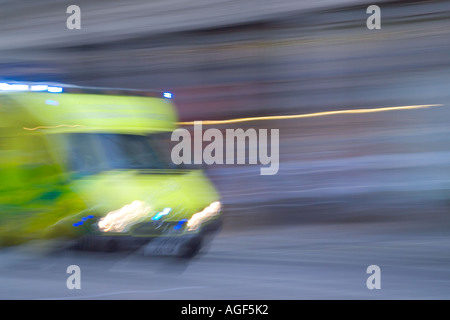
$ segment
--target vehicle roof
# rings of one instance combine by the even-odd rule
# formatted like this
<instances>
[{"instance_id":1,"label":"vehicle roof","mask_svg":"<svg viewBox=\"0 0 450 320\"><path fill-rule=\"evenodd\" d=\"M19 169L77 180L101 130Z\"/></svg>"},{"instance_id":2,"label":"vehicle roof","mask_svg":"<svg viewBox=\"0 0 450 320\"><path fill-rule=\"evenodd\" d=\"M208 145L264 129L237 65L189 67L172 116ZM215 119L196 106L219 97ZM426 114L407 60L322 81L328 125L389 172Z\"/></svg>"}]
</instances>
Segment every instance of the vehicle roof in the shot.
<instances>
[{"instance_id":1,"label":"vehicle roof","mask_svg":"<svg viewBox=\"0 0 450 320\"><path fill-rule=\"evenodd\" d=\"M144 134L157 131L171 131L176 128L177 116L176 110L167 92L113 88L85 87L58 84L22 83L15 87L22 90L8 90L11 84L17 84L11 82L6 85L0 83L0 127L20 126L21 130L34 131L39 131L47 133L74 132L94 132ZM31 91L32 86L40 86L51 87L53 92L49 92L50 89L39 91Z\"/></svg>"},{"instance_id":2,"label":"vehicle roof","mask_svg":"<svg viewBox=\"0 0 450 320\"><path fill-rule=\"evenodd\" d=\"M83 86L54 82L44 82L4 81L0 80L0 91L7 92L21 91L42 92L48 91L47 89L43 90L33 90L33 87L44 86L46 87L61 88L64 93L98 94L115 95L123 95L140 96L155 97L166 98L166 94L172 94L170 93L159 90L145 89L119 88L115 87L105 87ZM8 87L15 86L26 86L29 88L13 89L8 89Z\"/></svg>"}]
</instances>

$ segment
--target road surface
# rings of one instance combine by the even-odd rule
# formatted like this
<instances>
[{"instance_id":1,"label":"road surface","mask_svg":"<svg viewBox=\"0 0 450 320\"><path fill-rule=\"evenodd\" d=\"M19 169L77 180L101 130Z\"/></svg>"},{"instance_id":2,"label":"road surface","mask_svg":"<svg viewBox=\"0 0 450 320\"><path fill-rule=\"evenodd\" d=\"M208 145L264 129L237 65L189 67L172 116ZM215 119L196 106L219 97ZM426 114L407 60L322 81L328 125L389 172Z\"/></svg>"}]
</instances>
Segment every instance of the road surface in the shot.
<instances>
[{"instance_id":1,"label":"road surface","mask_svg":"<svg viewBox=\"0 0 450 320\"><path fill-rule=\"evenodd\" d=\"M226 230L216 239L208 252L188 263L169 258L143 256L138 252L107 253L64 251L48 255L29 248L0 251L0 299L184 299L188 300L205 299L281 299L285 300L296 299L450 299L450 236L448 229L429 224L381 222L340 224L307 224L274 228L258 228L244 232ZM66 270L69 265L78 265L81 269L81 289L69 290L66 286L67 275ZM378 265L381 271L381 289L369 290L365 284L369 276L366 272L369 265Z\"/></svg>"}]
</instances>

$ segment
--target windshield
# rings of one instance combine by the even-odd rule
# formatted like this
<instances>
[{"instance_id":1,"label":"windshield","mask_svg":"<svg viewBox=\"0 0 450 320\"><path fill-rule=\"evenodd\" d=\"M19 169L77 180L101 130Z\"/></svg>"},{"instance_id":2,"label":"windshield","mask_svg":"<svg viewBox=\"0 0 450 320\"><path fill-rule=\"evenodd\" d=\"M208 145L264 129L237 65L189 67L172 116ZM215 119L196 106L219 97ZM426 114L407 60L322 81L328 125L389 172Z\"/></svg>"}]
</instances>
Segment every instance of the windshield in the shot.
<instances>
[{"instance_id":1,"label":"windshield","mask_svg":"<svg viewBox=\"0 0 450 320\"><path fill-rule=\"evenodd\" d=\"M71 170L84 174L93 174L102 171L120 169L187 169L187 167L173 164L170 157L170 144L166 143L168 138L170 142L170 133L164 134L156 134L147 136L118 134L86 133L75 133L68 135L69 143L69 149L68 164Z\"/></svg>"}]
</instances>

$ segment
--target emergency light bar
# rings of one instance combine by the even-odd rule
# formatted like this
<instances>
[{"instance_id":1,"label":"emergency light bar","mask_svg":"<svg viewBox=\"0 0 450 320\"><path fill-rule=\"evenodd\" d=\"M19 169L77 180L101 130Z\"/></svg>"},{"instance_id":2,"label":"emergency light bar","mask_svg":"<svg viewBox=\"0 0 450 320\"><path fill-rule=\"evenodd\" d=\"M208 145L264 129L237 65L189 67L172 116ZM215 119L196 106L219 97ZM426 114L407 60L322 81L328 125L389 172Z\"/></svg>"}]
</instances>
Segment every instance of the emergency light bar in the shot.
<instances>
[{"instance_id":1,"label":"emergency light bar","mask_svg":"<svg viewBox=\"0 0 450 320\"><path fill-rule=\"evenodd\" d=\"M32 85L16 83L0 83L0 90L3 91L35 91L46 92L59 93L63 92L63 88L62 87L43 85Z\"/></svg>"},{"instance_id":2,"label":"emergency light bar","mask_svg":"<svg viewBox=\"0 0 450 320\"><path fill-rule=\"evenodd\" d=\"M30 92L67 93L101 94L116 95L126 95L139 96L156 97L169 99L173 99L173 94L170 92L150 91L127 89L110 88L92 87L83 87L71 85L52 84L34 83L5 82L4 82L0 82L0 92L4 91L21 92Z\"/></svg>"}]
</instances>

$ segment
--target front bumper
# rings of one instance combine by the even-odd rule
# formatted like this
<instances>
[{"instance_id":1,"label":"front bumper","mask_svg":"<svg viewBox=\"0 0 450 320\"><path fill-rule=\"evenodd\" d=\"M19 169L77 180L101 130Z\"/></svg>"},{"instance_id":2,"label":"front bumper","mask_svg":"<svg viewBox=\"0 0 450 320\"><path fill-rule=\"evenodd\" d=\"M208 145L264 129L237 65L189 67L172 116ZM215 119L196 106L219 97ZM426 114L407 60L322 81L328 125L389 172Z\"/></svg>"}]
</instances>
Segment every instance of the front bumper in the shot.
<instances>
[{"instance_id":1,"label":"front bumper","mask_svg":"<svg viewBox=\"0 0 450 320\"><path fill-rule=\"evenodd\" d=\"M166 222L160 223L157 227L152 223L144 222L137 225L126 233L116 233L95 231L81 238L77 247L84 250L105 251L119 251L136 249L140 247L144 247L144 254L183 255L181 252L185 246L197 246L201 247L206 245L219 233L222 228L223 222L223 217L219 216L206 222L198 229L194 231L186 231L186 228L175 229L177 222Z\"/></svg>"}]
</instances>

